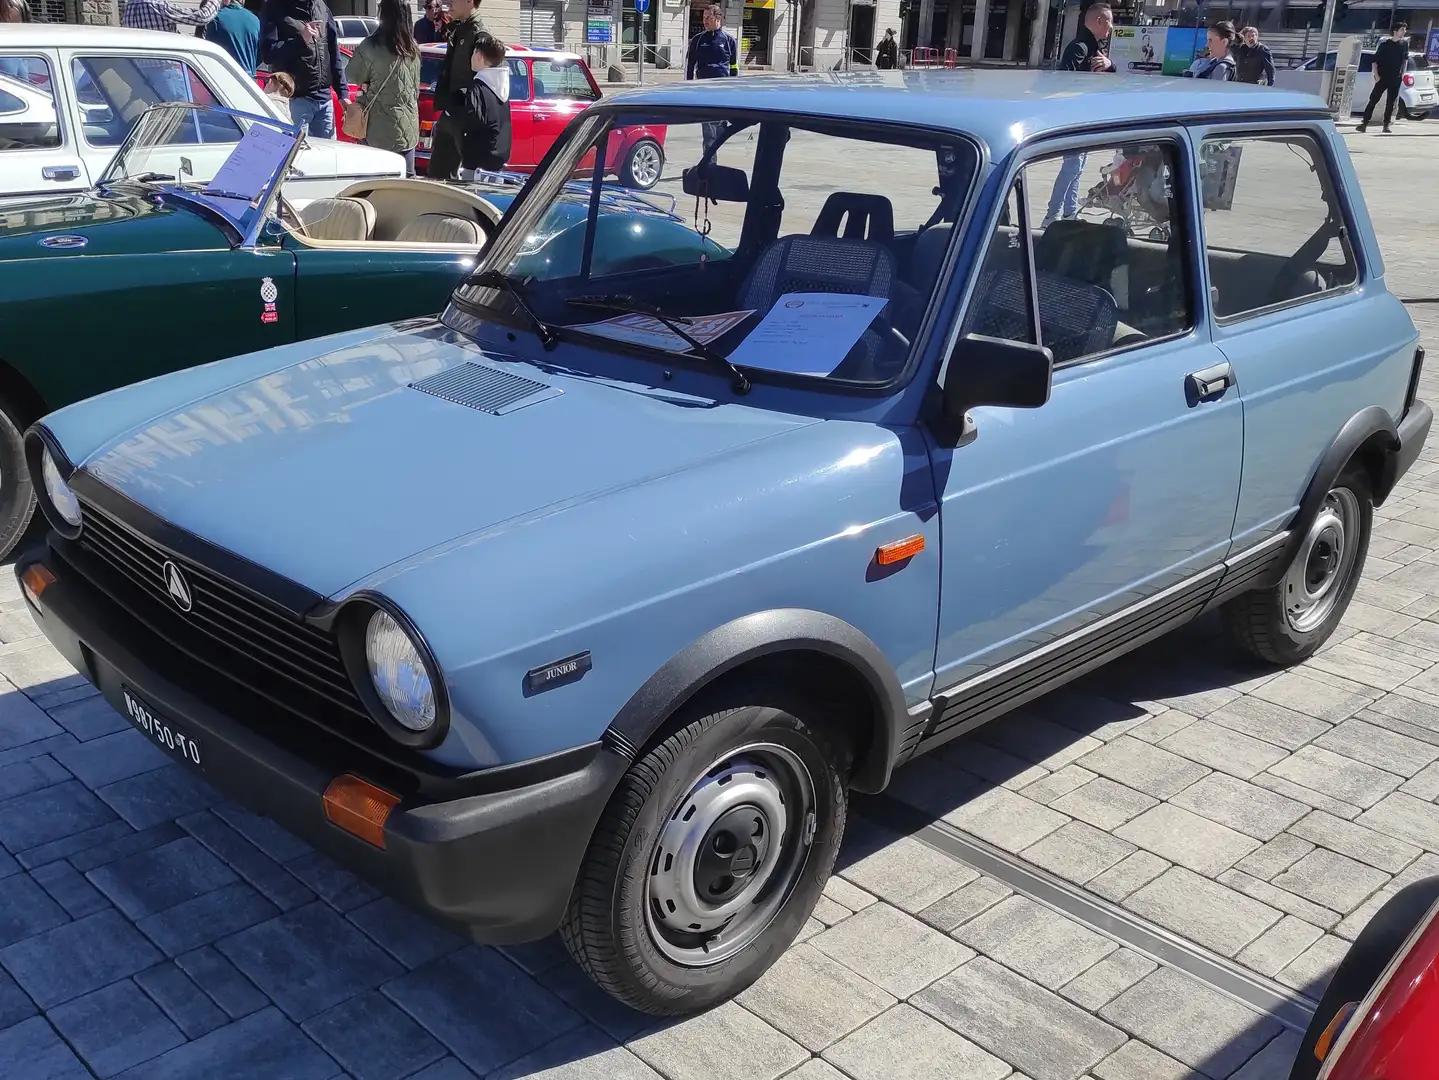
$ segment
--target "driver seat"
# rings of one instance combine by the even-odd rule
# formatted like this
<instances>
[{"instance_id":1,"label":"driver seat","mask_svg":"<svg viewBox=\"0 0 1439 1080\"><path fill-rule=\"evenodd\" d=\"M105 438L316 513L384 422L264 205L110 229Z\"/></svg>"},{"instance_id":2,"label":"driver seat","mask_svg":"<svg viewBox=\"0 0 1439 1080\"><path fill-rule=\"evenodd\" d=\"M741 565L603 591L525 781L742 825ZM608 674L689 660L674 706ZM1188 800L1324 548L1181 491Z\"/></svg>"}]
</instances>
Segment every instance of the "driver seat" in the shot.
<instances>
[{"instance_id":1,"label":"driver seat","mask_svg":"<svg viewBox=\"0 0 1439 1080\"><path fill-rule=\"evenodd\" d=\"M313 200L298 211L307 236L318 240L339 241L368 241L372 238L376 222L376 210L367 200L355 197L338 197Z\"/></svg>"}]
</instances>

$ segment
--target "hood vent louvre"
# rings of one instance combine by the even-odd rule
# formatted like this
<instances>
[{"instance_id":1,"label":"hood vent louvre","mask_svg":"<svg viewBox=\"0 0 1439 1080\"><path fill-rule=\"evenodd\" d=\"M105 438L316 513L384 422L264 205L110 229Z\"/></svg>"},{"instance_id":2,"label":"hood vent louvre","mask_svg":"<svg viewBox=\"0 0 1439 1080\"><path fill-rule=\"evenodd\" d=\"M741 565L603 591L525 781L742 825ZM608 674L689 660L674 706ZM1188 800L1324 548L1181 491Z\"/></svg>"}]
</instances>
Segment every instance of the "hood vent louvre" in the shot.
<instances>
[{"instance_id":1,"label":"hood vent louvre","mask_svg":"<svg viewBox=\"0 0 1439 1080\"><path fill-rule=\"evenodd\" d=\"M494 415L503 415L530 404L560 395L563 391L555 387L480 364L467 362L408 384L411 388L456 404Z\"/></svg>"}]
</instances>

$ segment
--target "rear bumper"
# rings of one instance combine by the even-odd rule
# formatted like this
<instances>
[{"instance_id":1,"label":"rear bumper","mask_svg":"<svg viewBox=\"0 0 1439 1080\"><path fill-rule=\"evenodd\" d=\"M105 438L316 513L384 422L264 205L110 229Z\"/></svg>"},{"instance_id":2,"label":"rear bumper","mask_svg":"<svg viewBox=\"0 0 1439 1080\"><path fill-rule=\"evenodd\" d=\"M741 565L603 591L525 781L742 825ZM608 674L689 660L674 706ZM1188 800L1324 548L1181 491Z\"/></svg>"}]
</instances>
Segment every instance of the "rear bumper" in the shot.
<instances>
[{"instance_id":1,"label":"rear bumper","mask_svg":"<svg viewBox=\"0 0 1439 1080\"><path fill-rule=\"evenodd\" d=\"M598 744L566 751L561 767L506 767L517 783L473 795L440 802L401 801L387 821L381 849L329 823L321 796L339 771L357 771L316 753L283 746L227 713L233 700L219 676L208 686L183 667L174 652L48 548L27 554L16 563L17 576L38 561L55 579L31 605L44 635L125 716L123 685L167 721L199 742L202 766L187 765L234 800L272 819L379 888L479 942L501 944L533 940L551 933L561 920L592 832L627 762ZM526 784L524 775L547 777Z\"/></svg>"},{"instance_id":2,"label":"rear bumper","mask_svg":"<svg viewBox=\"0 0 1439 1080\"><path fill-rule=\"evenodd\" d=\"M1414 463L1426 442L1433 420L1433 410L1423 401L1415 400L1400 422L1397 429L1400 445L1395 457L1395 481L1403 476Z\"/></svg>"}]
</instances>

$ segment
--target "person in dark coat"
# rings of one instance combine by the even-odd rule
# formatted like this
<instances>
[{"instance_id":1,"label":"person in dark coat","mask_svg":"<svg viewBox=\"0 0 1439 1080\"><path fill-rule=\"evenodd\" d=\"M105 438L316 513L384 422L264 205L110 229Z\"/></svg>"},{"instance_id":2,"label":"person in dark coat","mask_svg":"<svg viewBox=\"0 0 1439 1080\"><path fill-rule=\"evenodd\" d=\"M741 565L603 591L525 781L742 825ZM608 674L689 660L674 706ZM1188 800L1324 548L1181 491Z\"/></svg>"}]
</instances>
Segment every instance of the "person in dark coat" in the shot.
<instances>
[{"instance_id":1,"label":"person in dark coat","mask_svg":"<svg viewBox=\"0 0 1439 1080\"><path fill-rule=\"evenodd\" d=\"M1114 25L1113 10L1106 2L1094 2L1086 9L1082 23L1075 37L1064 50L1058 65L1058 70L1094 73L1114 73L1117 67L1108 55L1108 44ZM1065 155L1053 188L1048 208L1040 227L1046 227L1059 217L1072 218L1077 215L1080 184L1086 159L1084 154Z\"/></svg>"},{"instance_id":2,"label":"person in dark coat","mask_svg":"<svg viewBox=\"0 0 1439 1080\"><path fill-rule=\"evenodd\" d=\"M685 79L690 80L738 76L738 46L734 37L723 29L722 10L718 4L712 4L704 10L702 18L704 29L691 40L687 49ZM708 154L720 135L720 122L704 122L701 126L704 153Z\"/></svg>"},{"instance_id":3,"label":"person in dark coat","mask_svg":"<svg viewBox=\"0 0 1439 1080\"><path fill-rule=\"evenodd\" d=\"M512 131L508 91L508 69L506 63L506 46L487 32L481 31L476 35L471 64L474 76L468 87L461 91L462 178L471 179L475 170L491 172L502 170L512 151Z\"/></svg>"},{"instance_id":4,"label":"person in dark coat","mask_svg":"<svg viewBox=\"0 0 1439 1080\"><path fill-rule=\"evenodd\" d=\"M462 115L464 108L464 93L474 79L472 60L478 35L485 31L476 3L471 0L452 0L448 46L436 78L433 96L437 118L432 129L432 147L426 175L435 180L454 180L462 166Z\"/></svg>"},{"instance_id":5,"label":"person in dark coat","mask_svg":"<svg viewBox=\"0 0 1439 1080\"><path fill-rule=\"evenodd\" d=\"M885 70L898 68L898 45L894 28L886 29L885 34L877 48L877 56L876 67Z\"/></svg>"},{"instance_id":6,"label":"person in dark coat","mask_svg":"<svg viewBox=\"0 0 1439 1080\"><path fill-rule=\"evenodd\" d=\"M1379 98L1387 94L1383 119L1383 133L1390 133L1393 114L1401 89L1403 76L1409 62L1408 28L1406 24L1400 23L1391 28L1391 36L1376 47L1373 62L1373 89L1357 131L1366 132Z\"/></svg>"},{"instance_id":7,"label":"person in dark coat","mask_svg":"<svg viewBox=\"0 0 1439 1080\"><path fill-rule=\"evenodd\" d=\"M1262 44L1259 39L1259 31L1254 26L1247 26L1240 31L1239 36L1232 53L1236 63L1236 79L1242 83L1273 85L1275 73L1272 55L1267 45Z\"/></svg>"},{"instance_id":8,"label":"person in dark coat","mask_svg":"<svg viewBox=\"0 0 1439 1080\"><path fill-rule=\"evenodd\" d=\"M265 0L260 17L260 59L274 71L287 72L295 81L295 90L290 104L293 122L317 138L334 139L336 127L332 90L342 103L348 101L348 85L343 75L338 26L324 0Z\"/></svg>"},{"instance_id":9,"label":"person in dark coat","mask_svg":"<svg viewBox=\"0 0 1439 1080\"><path fill-rule=\"evenodd\" d=\"M424 9L424 16L414 24L413 33L416 44L443 43L447 41L450 28L450 20L447 12L440 0L427 0Z\"/></svg>"}]
</instances>

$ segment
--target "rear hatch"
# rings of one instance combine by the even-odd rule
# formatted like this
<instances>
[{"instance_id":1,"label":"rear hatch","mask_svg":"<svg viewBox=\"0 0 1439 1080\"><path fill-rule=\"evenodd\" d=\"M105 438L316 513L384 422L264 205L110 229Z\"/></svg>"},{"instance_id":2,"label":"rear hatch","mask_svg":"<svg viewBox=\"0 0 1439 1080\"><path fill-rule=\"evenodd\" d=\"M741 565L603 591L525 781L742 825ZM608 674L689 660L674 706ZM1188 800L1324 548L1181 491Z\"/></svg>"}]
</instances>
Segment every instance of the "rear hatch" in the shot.
<instances>
[{"instance_id":1,"label":"rear hatch","mask_svg":"<svg viewBox=\"0 0 1439 1080\"><path fill-rule=\"evenodd\" d=\"M1434 72L1428 59L1422 54L1411 54L1404 78L1405 85L1414 91L1417 98L1423 103L1435 104L1439 97L1436 91Z\"/></svg>"}]
</instances>

